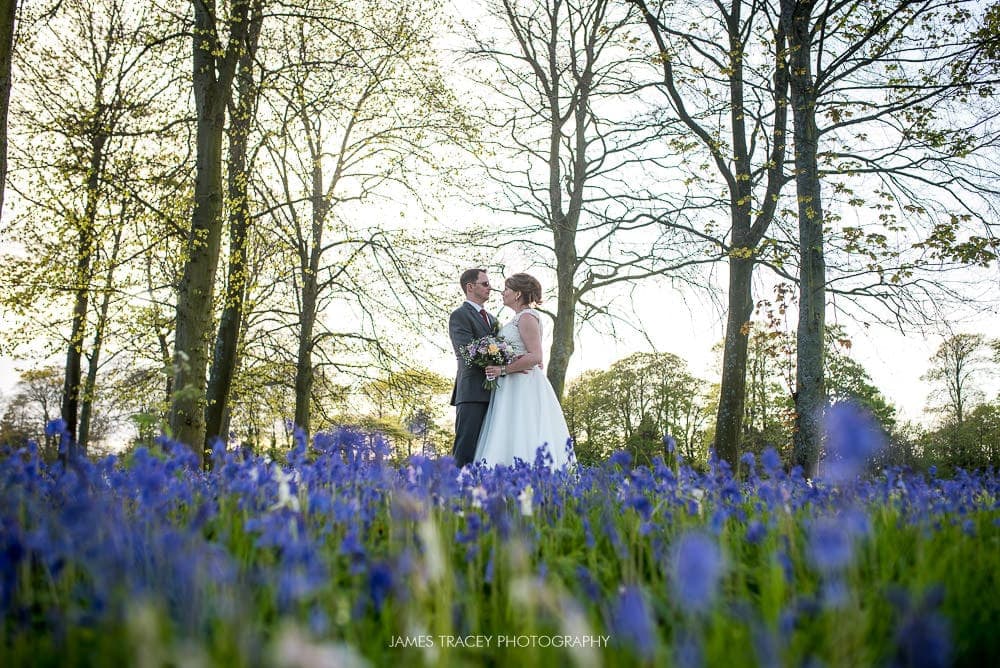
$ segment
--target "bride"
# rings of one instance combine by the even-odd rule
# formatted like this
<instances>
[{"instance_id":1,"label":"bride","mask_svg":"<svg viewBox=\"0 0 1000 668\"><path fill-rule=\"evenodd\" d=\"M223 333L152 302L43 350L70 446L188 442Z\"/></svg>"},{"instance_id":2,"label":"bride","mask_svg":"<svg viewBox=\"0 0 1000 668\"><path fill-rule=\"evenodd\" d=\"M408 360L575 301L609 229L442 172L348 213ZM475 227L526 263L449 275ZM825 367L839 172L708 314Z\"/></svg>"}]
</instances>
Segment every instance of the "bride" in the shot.
<instances>
[{"instance_id":1,"label":"bride","mask_svg":"<svg viewBox=\"0 0 1000 668\"><path fill-rule=\"evenodd\" d=\"M515 315L499 332L514 349L517 358L507 367L490 366L485 369L487 377L502 377L493 393L477 445L475 461L483 461L488 465L513 464L515 457L533 465L539 447L545 448L545 461L552 468L563 468L574 460L567 425L555 394L541 367L542 363L540 313L530 306L541 302L541 286L535 278L525 273L518 273L507 278L502 294L503 304L514 311Z\"/></svg>"}]
</instances>

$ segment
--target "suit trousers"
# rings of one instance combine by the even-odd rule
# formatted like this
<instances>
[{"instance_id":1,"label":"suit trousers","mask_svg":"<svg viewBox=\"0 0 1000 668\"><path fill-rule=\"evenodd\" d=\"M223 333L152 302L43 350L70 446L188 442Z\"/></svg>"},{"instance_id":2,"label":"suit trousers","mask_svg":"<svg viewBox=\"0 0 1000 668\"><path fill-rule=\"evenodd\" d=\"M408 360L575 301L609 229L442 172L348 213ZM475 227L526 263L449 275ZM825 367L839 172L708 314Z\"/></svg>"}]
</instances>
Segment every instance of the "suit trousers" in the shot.
<instances>
[{"instance_id":1,"label":"suit trousers","mask_svg":"<svg viewBox=\"0 0 1000 668\"><path fill-rule=\"evenodd\" d=\"M453 449L453 455L456 465L460 467L473 462L481 429L489 404L488 402L463 402L456 405L455 439Z\"/></svg>"}]
</instances>

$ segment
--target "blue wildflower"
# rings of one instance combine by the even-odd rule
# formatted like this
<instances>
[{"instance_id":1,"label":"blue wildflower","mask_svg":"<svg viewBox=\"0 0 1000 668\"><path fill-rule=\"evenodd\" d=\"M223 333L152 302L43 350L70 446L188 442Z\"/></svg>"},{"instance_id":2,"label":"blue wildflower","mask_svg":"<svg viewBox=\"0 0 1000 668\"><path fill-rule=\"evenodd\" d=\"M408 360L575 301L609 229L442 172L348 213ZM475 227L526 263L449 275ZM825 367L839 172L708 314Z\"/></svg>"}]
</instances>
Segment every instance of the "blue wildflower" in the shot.
<instances>
[{"instance_id":1,"label":"blue wildflower","mask_svg":"<svg viewBox=\"0 0 1000 668\"><path fill-rule=\"evenodd\" d=\"M45 426L45 435L48 437L60 436L68 434L67 423L62 418L58 418L49 421Z\"/></svg>"},{"instance_id":2,"label":"blue wildflower","mask_svg":"<svg viewBox=\"0 0 1000 668\"><path fill-rule=\"evenodd\" d=\"M853 558L853 543L851 537L842 525L833 518L819 518L811 527L809 533L809 556L814 566L820 571L826 573L834 573L842 570L850 564Z\"/></svg>"},{"instance_id":3,"label":"blue wildflower","mask_svg":"<svg viewBox=\"0 0 1000 668\"><path fill-rule=\"evenodd\" d=\"M616 641L634 650L637 655L645 660L651 659L654 653L656 643L655 628L649 608L639 588L631 586L621 588L614 603L609 626Z\"/></svg>"},{"instance_id":4,"label":"blue wildflower","mask_svg":"<svg viewBox=\"0 0 1000 668\"><path fill-rule=\"evenodd\" d=\"M952 645L949 628L946 620L937 613L923 610L914 613L904 619L897 631L895 638L897 649L895 658L890 665L923 668L941 668L952 665Z\"/></svg>"},{"instance_id":5,"label":"blue wildflower","mask_svg":"<svg viewBox=\"0 0 1000 668\"><path fill-rule=\"evenodd\" d=\"M710 608L716 595L723 569L723 559L717 542L709 536L700 532L690 532L681 537L675 549L672 574L673 589L680 605L684 608L693 612L702 612Z\"/></svg>"},{"instance_id":6,"label":"blue wildflower","mask_svg":"<svg viewBox=\"0 0 1000 668\"><path fill-rule=\"evenodd\" d=\"M600 595L600 587L589 571L585 566L579 565L576 568L576 575L581 587L588 598L592 601L597 601Z\"/></svg>"},{"instance_id":7,"label":"blue wildflower","mask_svg":"<svg viewBox=\"0 0 1000 668\"><path fill-rule=\"evenodd\" d=\"M886 442L884 432L870 412L851 401L844 401L836 404L828 409L825 418L826 446L827 453L824 476L835 482L841 482L855 478L885 446Z\"/></svg>"},{"instance_id":8,"label":"blue wildflower","mask_svg":"<svg viewBox=\"0 0 1000 668\"><path fill-rule=\"evenodd\" d=\"M691 633L682 633L673 646L674 664L680 668L700 668L705 665L703 648L699 638Z\"/></svg>"},{"instance_id":9,"label":"blue wildflower","mask_svg":"<svg viewBox=\"0 0 1000 668\"><path fill-rule=\"evenodd\" d=\"M376 614L380 613L386 599L391 591L393 584L393 575L391 570L387 564L380 562L375 564L369 569L368 576L368 592Z\"/></svg>"},{"instance_id":10,"label":"blue wildflower","mask_svg":"<svg viewBox=\"0 0 1000 668\"><path fill-rule=\"evenodd\" d=\"M754 519L748 523L745 535L748 542L752 544L759 544L767 534L767 530L764 524L760 520Z\"/></svg>"},{"instance_id":11,"label":"blue wildflower","mask_svg":"<svg viewBox=\"0 0 1000 668\"><path fill-rule=\"evenodd\" d=\"M637 494L629 498L626 505L634 509L644 520L648 520L652 511L652 504L646 495L642 494Z\"/></svg>"},{"instance_id":12,"label":"blue wildflower","mask_svg":"<svg viewBox=\"0 0 1000 668\"><path fill-rule=\"evenodd\" d=\"M624 469L628 469L630 467L632 460L632 454L626 451L617 451L610 457L610 463L614 466L618 466Z\"/></svg>"},{"instance_id":13,"label":"blue wildflower","mask_svg":"<svg viewBox=\"0 0 1000 668\"><path fill-rule=\"evenodd\" d=\"M782 463L780 457L777 452L773 447L767 447L761 454L761 463L767 473L771 477L775 477L782 467Z\"/></svg>"}]
</instances>

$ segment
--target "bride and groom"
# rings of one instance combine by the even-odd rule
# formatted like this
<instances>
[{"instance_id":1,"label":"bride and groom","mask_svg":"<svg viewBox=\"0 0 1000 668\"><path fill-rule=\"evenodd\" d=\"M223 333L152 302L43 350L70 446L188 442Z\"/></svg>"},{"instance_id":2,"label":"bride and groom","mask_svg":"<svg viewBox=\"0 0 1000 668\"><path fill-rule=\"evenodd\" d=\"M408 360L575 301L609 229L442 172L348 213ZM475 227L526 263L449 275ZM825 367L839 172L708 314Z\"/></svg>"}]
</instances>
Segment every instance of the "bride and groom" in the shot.
<instances>
[{"instance_id":1,"label":"bride and groom","mask_svg":"<svg viewBox=\"0 0 1000 668\"><path fill-rule=\"evenodd\" d=\"M514 311L514 318L499 328L495 317L486 310L485 305L493 291L484 269L469 269L460 276L460 284L467 300L449 316L449 334L459 364L451 402L456 408L455 437L453 455L458 466L482 461L488 465L511 464L518 458L530 464L535 462L537 448L544 446L550 458L550 468L563 468L573 460L568 429L557 398L542 368L542 325L539 312L531 306L541 301L541 286L535 278L525 273L515 274L506 279L502 293L503 305ZM476 339L498 332L514 350L515 358L508 366L489 366L484 369L464 364L460 349ZM488 378L499 377L496 390L484 389L484 381Z\"/></svg>"}]
</instances>

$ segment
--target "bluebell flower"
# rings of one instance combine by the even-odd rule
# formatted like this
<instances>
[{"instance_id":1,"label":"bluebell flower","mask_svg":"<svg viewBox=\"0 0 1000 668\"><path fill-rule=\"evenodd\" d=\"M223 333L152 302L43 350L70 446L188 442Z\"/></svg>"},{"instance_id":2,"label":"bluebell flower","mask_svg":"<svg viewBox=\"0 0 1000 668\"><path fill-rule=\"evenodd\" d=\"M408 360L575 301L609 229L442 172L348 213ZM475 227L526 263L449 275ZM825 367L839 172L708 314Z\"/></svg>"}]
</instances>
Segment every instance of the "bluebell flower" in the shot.
<instances>
[{"instance_id":1,"label":"bluebell flower","mask_svg":"<svg viewBox=\"0 0 1000 668\"><path fill-rule=\"evenodd\" d=\"M929 668L942 668L952 665L952 644L950 631L947 621L937 613L921 610L913 613L902 621L896 633L895 640L897 648L895 657L890 665L902 667Z\"/></svg>"},{"instance_id":2,"label":"bluebell flower","mask_svg":"<svg viewBox=\"0 0 1000 668\"><path fill-rule=\"evenodd\" d=\"M632 461L632 456L630 452L620 450L613 453L610 459L611 465L620 467L627 470L630 466Z\"/></svg>"},{"instance_id":3,"label":"bluebell flower","mask_svg":"<svg viewBox=\"0 0 1000 668\"><path fill-rule=\"evenodd\" d=\"M61 418L57 418L49 421L45 426L45 436L50 437L68 435L67 423Z\"/></svg>"},{"instance_id":4,"label":"bluebell flower","mask_svg":"<svg viewBox=\"0 0 1000 668\"><path fill-rule=\"evenodd\" d=\"M808 552L812 563L820 572L829 573L839 572L849 566L853 558L853 544L852 537L841 523L834 518L824 517L816 520L809 529L809 548Z\"/></svg>"},{"instance_id":5,"label":"bluebell flower","mask_svg":"<svg viewBox=\"0 0 1000 668\"><path fill-rule=\"evenodd\" d=\"M790 584L795 581L794 564L787 550L787 536L784 537L786 545L784 549L778 550L775 554L775 558L781 568L786 583Z\"/></svg>"},{"instance_id":6,"label":"bluebell flower","mask_svg":"<svg viewBox=\"0 0 1000 668\"><path fill-rule=\"evenodd\" d=\"M730 516L729 510L720 506L712 513L709 524L709 529L713 535L718 536L725 527L726 523Z\"/></svg>"},{"instance_id":7,"label":"bluebell flower","mask_svg":"<svg viewBox=\"0 0 1000 668\"><path fill-rule=\"evenodd\" d=\"M592 601L597 601L601 594L600 586L593 577L588 569L582 565L576 566L576 576L585 595Z\"/></svg>"},{"instance_id":8,"label":"bluebell flower","mask_svg":"<svg viewBox=\"0 0 1000 668\"><path fill-rule=\"evenodd\" d=\"M672 581L674 593L680 606L693 612L702 612L708 610L714 601L723 571L723 558L718 544L712 537L700 532L694 531L683 535L677 543L673 557Z\"/></svg>"},{"instance_id":9,"label":"bluebell flower","mask_svg":"<svg viewBox=\"0 0 1000 668\"><path fill-rule=\"evenodd\" d=\"M609 626L614 640L621 645L629 647L640 657L645 660L652 659L656 645L656 626L651 617L651 613L640 589L634 586L626 586L620 590L613 605Z\"/></svg>"},{"instance_id":10,"label":"bluebell flower","mask_svg":"<svg viewBox=\"0 0 1000 668\"><path fill-rule=\"evenodd\" d=\"M774 447L770 447L765 448L761 455L761 463L765 471L772 479L782 469L782 463L780 457Z\"/></svg>"},{"instance_id":11,"label":"bluebell flower","mask_svg":"<svg viewBox=\"0 0 1000 668\"><path fill-rule=\"evenodd\" d=\"M584 531L585 543L588 549L593 549L596 545L596 540L588 518L584 517L582 520L582 526Z\"/></svg>"},{"instance_id":12,"label":"bluebell flower","mask_svg":"<svg viewBox=\"0 0 1000 668\"><path fill-rule=\"evenodd\" d=\"M680 668L700 668L705 665L703 648L700 639L692 633L681 633L675 642L673 648L674 664Z\"/></svg>"},{"instance_id":13,"label":"bluebell flower","mask_svg":"<svg viewBox=\"0 0 1000 668\"><path fill-rule=\"evenodd\" d=\"M636 494L631 496L626 503L627 506L635 510L644 520L648 520L652 511L652 505L648 497L643 494Z\"/></svg>"},{"instance_id":14,"label":"bluebell flower","mask_svg":"<svg viewBox=\"0 0 1000 668\"><path fill-rule=\"evenodd\" d=\"M676 441L670 434L666 434L663 439L664 446L667 453L673 454L677 448Z\"/></svg>"},{"instance_id":15,"label":"bluebell flower","mask_svg":"<svg viewBox=\"0 0 1000 668\"><path fill-rule=\"evenodd\" d=\"M823 476L835 482L842 482L853 479L862 472L868 464L886 445L885 433L870 412L851 401L844 401L831 406L827 411L825 417L826 449L827 454L823 468Z\"/></svg>"},{"instance_id":16,"label":"bluebell flower","mask_svg":"<svg viewBox=\"0 0 1000 668\"><path fill-rule=\"evenodd\" d=\"M758 519L752 519L747 525L745 535L748 542L752 544L759 544L767 534L766 526Z\"/></svg>"},{"instance_id":17,"label":"bluebell flower","mask_svg":"<svg viewBox=\"0 0 1000 668\"><path fill-rule=\"evenodd\" d=\"M485 566L484 573L484 582L491 584L494 578L494 551L491 551L490 556Z\"/></svg>"},{"instance_id":18,"label":"bluebell flower","mask_svg":"<svg viewBox=\"0 0 1000 668\"><path fill-rule=\"evenodd\" d=\"M8 611L18 579L18 573L22 561L28 554L19 522L13 517L0 516L0 611Z\"/></svg>"},{"instance_id":19,"label":"bluebell flower","mask_svg":"<svg viewBox=\"0 0 1000 668\"><path fill-rule=\"evenodd\" d=\"M368 576L368 592L376 614L380 613L384 603L391 591L393 586L393 574L389 566L383 562L378 562L369 569Z\"/></svg>"},{"instance_id":20,"label":"bluebell flower","mask_svg":"<svg viewBox=\"0 0 1000 668\"><path fill-rule=\"evenodd\" d=\"M849 592L848 587L844 579L839 573L830 577L824 578L822 589L822 598L824 603L828 609L836 609L844 607L847 603L849 598Z\"/></svg>"},{"instance_id":21,"label":"bluebell flower","mask_svg":"<svg viewBox=\"0 0 1000 668\"><path fill-rule=\"evenodd\" d=\"M733 477L725 477L719 486L719 497L724 503L731 504L738 504L742 502L743 496L738 483Z\"/></svg>"}]
</instances>

